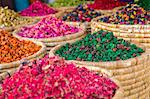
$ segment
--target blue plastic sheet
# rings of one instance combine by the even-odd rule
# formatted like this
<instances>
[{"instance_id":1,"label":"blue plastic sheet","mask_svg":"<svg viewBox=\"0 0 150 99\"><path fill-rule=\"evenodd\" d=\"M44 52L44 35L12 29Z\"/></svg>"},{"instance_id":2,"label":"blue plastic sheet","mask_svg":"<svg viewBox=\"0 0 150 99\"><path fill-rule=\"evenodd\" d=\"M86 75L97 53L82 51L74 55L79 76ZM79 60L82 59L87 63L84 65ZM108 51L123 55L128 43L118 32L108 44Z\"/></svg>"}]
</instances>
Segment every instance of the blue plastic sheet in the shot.
<instances>
[{"instance_id":1,"label":"blue plastic sheet","mask_svg":"<svg viewBox=\"0 0 150 99\"><path fill-rule=\"evenodd\" d=\"M119 1L126 2L134 2L134 0L121 0Z\"/></svg>"},{"instance_id":2,"label":"blue plastic sheet","mask_svg":"<svg viewBox=\"0 0 150 99\"><path fill-rule=\"evenodd\" d=\"M17 11L21 11L29 6L29 1L27 0L15 0L15 7Z\"/></svg>"}]
</instances>

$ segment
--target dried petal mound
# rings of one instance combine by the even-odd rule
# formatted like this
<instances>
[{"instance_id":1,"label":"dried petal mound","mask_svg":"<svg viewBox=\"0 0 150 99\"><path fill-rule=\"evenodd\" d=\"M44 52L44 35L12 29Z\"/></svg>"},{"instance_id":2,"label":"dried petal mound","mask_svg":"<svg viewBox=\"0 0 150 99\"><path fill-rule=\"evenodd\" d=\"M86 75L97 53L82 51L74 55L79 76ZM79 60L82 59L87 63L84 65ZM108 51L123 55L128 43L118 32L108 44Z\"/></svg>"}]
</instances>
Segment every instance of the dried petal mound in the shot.
<instances>
[{"instance_id":1,"label":"dried petal mound","mask_svg":"<svg viewBox=\"0 0 150 99\"><path fill-rule=\"evenodd\" d=\"M20 40L12 36L13 35L5 31L1 30L0 31L0 64L13 62L14 61L21 60L21 59L32 55L37 52L41 49L41 46L39 46L34 43L30 41Z\"/></svg>"},{"instance_id":2,"label":"dried petal mound","mask_svg":"<svg viewBox=\"0 0 150 99\"><path fill-rule=\"evenodd\" d=\"M60 55L58 56L63 57L67 60L72 60L85 61L98 62L102 61L105 62L112 61L125 60L136 57L140 56L144 51L143 49L139 47L134 44L132 44L129 42L122 39L119 39L113 35L113 32L110 32L102 30L97 32L96 32L92 34L88 34L82 39L71 44L66 44L60 48L61 49L56 50L55 54Z\"/></svg>"},{"instance_id":3,"label":"dried petal mound","mask_svg":"<svg viewBox=\"0 0 150 99\"><path fill-rule=\"evenodd\" d=\"M148 12L143 9L144 8L138 6L138 5L130 3L131 4L126 5L128 6L123 7L116 12L115 14L101 18L100 17L100 21L108 23L116 24L120 24L133 25L138 25L136 24L145 25L150 24L150 14L148 14Z\"/></svg>"},{"instance_id":4,"label":"dried petal mound","mask_svg":"<svg viewBox=\"0 0 150 99\"><path fill-rule=\"evenodd\" d=\"M38 1L36 1L33 3L26 9L20 12L20 15L25 16L42 16L52 14L54 14L58 11L56 11L52 8L49 7L45 4L37 0Z\"/></svg>"},{"instance_id":5,"label":"dried petal mound","mask_svg":"<svg viewBox=\"0 0 150 99\"><path fill-rule=\"evenodd\" d=\"M97 99L101 98L110 99L114 96L115 92L118 88L116 84L109 79L102 75L101 76L96 74L96 73L90 71L85 68L78 68L74 65L71 63L65 63L63 59L59 59L56 57L48 58L50 57L46 56L45 57L39 60L35 60L29 63L24 63L22 67L19 71L9 78L5 79L2 85L2 94L0 95L0 99L1 98L13 99L11 98L25 99L29 98L36 99L57 98L72 99Z\"/></svg>"},{"instance_id":6,"label":"dried petal mound","mask_svg":"<svg viewBox=\"0 0 150 99\"><path fill-rule=\"evenodd\" d=\"M34 38L48 38L53 37L64 36L70 34L77 33L79 30L79 28L67 25L66 23L61 20L57 19L58 18L50 17L51 16L43 18L38 24L37 22L37 24L30 27L23 27L19 33L18 34L23 37Z\"/></svg>"},{"instance_id":7,"label":"dried petal mound","mask_svg":"<svg viewBox=\"0 0 150 99\"><path fill-rule=\"evenodd\" d=\"M0 8L0 28L9 27L15 26L15 27L19 25L31 24L32 23L36 20L35 19L22 17L17 13L14 11L7 8L9 7L3 7L5 8L1 7Z\"/></svg>"},{"instance_id":8,"label":"dried petal mound","mask_svg":"<svg viewBox=\"0 0 150 99\"><path fill-rule=\"evenodd\" d=\"M101 13L97 11L93 10L95 9L90 8L87 6L82 5L78 5L74 10L68 13L64 16L63 16L62 20L65 21L81 22L91 22L92 19L97 17L101 15Z\"/></svg>"}]
</instances>

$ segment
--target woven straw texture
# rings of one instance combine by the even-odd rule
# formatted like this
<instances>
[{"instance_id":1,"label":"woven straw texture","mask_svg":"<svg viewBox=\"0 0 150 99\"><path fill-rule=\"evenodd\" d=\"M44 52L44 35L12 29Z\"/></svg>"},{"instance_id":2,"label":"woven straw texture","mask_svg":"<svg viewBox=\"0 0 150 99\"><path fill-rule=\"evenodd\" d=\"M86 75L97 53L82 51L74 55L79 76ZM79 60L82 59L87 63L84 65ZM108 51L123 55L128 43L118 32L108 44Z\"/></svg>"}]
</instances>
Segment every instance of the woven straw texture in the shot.
<instances>
[{"instance_id":1,"label":"woven straw texture","mask_svg":"<svg viewBox=\"0 0 150 99\"><path fill-rule=\"evenodd\" d=\"M99 11L103 14L106 15L114 13L119 9L123 7L124 6L118 7L117 7L111 10L96 10Z\"/></svg>"},{"instance_id":2,"label":"woven straw texture","mask_svg":"<svg viewBox=\"0 0 150 99\"><path fill-rule=\"evenodd\" d=\"M90 69L91 70L102 72L108 75L114 81L116 81L119 86L122 90L122 97L124 98L116 98L119 99L143 99L150 98L149 96L150 88L150 68L150 54L149 54L147 49L142 46L137 44L137 45L145 50L145 54L144 52L141 56L137 57L122 61L108 62L90 62L70 60L69 62L72 62L80 66L85 66L85 67ZM55 55L55 51L59 49L62 45L58 45L52 49L51 50L49 54L50 56L54 56Z\"/></svg>"},{"instance_id":3,"label":"woven straw texture","mask_svg":"<svg viewBox=\"0 0 150 99\"><path fill-rule=\"evenodd\" d=\"M96 18L92 20L91 27L92 25L91 29L92 27L93 31L95 31L94 28L100 28L98 27L103 28L101 27L108 29L109 29L114 32L125 32L134 33L132 32L139 33L146 34L150 32L150 25L127 25L113 24L101 22L98 22L99 19L106 16L109 16L111 14L106 14L108 15L101 16Z\"/></svg>"},{"instance_id":4,"label":"woven straw texture","mask_svg":"<svg viewBox=\"0 0 150 99\"><path fill-rule=\"evenodd\" d=\"M98 19L101 18L102 17L96 18L93 21L92 19L91 28L92 33L93 33L100 30L105 30L113 32L113 34L117 37L122 38L131 42L135 42L140 43L144 45L148 48L150 48L150 25L118 25L105 23L101 22L97 22Z\"/></svg>"}]
</instances>

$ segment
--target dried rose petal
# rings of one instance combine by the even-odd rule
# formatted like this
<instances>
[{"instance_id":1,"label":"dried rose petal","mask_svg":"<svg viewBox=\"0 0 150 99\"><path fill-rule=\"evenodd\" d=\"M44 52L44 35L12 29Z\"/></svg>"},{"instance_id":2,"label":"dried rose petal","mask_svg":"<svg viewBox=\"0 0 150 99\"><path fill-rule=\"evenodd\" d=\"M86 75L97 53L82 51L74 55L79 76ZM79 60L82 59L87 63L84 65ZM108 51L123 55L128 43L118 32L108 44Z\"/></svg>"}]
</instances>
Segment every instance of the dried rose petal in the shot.
<instances>
[{"instance_id":1,"label":"dried rose petal","mask_svg":"<svg viewBox=\"0 0 150 99\"><path fill-rule=\"evenodd\" d=\"M75 64L69 63L65 63L65 61L56 57L48 58L50 57L46 56L45 57L39 60L35 60L29 63L30 64L25 64L21 67L23 68L17 72L9 78L7 78L3 81L2 88L2 92L0 96L0 98L9 98L7 99L17 98L21 99L28 98L36 99L55 98L63 98L68 99L72 98L74 99L79 98L86 99L101 98L110 99L114 96L115 92L118 88L116 84L106 77L101 75L101 76L98 75L94 72L89 71L85 68L79 68L74 65ZM44 70L41 69L46 66L50 65L48 69L44 71Z\"/></svg>"},{"instance_id":2,"label":"dried rose petal","mask_svg":"<svg viewBox=\"0 0 150 99\"><path fill-rule=\"evenodd\" d=\"M79 32L80 29L79 28L67 25L66 23L61 20L58 19L50 16L43 18L41 21L34 25L30 27L25 27L21 28L20 32L18 34L23 37L34 38L48 38L53 37L64 36L70 34L71 34Z\"/></svg>"}]
</instances>

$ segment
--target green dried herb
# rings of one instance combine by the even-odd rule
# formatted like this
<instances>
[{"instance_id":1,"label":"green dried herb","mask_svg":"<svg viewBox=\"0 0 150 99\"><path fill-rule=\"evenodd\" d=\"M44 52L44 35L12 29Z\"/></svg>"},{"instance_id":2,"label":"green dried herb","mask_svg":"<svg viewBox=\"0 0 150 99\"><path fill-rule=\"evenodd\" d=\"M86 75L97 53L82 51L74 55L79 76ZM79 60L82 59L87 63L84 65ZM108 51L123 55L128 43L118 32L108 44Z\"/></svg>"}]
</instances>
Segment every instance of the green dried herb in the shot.
<instances>
[{"instance_id":1,"label":"green dried herb","mask_svg":"<svg viewBox=\"0 0 150 99\"><path fill-rule=\"evenodd\" d=\"M59 55L59 56L63 57L67 60L79 60L88 61L97 62L102 61L104 62L109 61L126 60L134 57L139 56L144 52L144 50L138 47L134 44L129 43L129 42L122 39L118 39L114 36L112 32L109 32L101 30L102 31L97 32L93 34L89 34L84 38L83 39L72 44L67 44L65 45L55 52L55 54Z\"/></svg>"}]
</instances>

